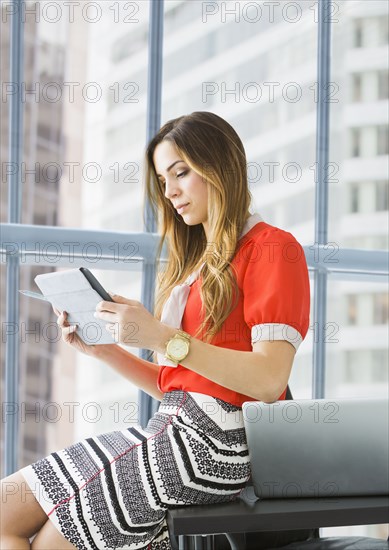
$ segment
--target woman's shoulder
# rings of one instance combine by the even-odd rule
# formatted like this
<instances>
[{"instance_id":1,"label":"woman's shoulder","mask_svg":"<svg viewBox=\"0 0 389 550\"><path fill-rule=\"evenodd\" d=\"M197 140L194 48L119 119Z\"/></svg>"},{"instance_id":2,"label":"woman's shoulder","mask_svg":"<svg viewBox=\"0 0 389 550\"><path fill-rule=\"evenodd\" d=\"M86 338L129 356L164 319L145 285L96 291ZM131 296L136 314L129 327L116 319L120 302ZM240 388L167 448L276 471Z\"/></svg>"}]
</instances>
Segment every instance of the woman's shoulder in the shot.
<instances>
[{"instance_id":1,"label":"woman's shoulder","mask_svg":"<svg viewBox=\"0 0 389 550\"><path fill-rule=\"evenodd\" d=\"M238 271L238 277L244 277L248 267L250 267L250 272L261 270L262 273L268 269L274 271L275 266L284 267L291 262L295 263L300 261L304 262L305 255L303 248L294 235L290 232L279 227L263 222L261 222L252 228L241 240L233 262Z\"/></svg>"},{"instance_id":2,"label":"woman's shoulder","mask_svg":"<svg viewBox=\"0 0 389 550\"><path fill-rule=\"evenodd\" d=\"M290 232L277 226L264 222L260 222L253 227L241 240L241 247L251 248L257 245L266 244L269 246L272 242L276 245L288 245L288 243L296 244L301 246L295 236Z\"/></svg>"}]
</instances>

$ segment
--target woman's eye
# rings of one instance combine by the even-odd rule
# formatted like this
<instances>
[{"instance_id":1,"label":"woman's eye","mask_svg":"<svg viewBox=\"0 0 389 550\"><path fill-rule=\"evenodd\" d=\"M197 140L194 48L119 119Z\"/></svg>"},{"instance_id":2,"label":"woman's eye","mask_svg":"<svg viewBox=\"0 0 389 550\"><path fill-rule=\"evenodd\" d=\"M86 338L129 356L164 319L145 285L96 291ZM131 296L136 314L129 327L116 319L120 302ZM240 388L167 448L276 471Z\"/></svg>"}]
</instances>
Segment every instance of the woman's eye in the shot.
<instances>
[{"instance_id":1,"label":"woman's eye","mask_svg":"<svg viewBox=\"0 0 389 550\"><path fill-rule=\"evenodd\" d=\"M188 172L189 171L184 171L176 175L177 179L179 177L181 177L185 176ZM165 181L159 180L161 185L164 187L165 187Z\"/></svg>"}]
</instances>

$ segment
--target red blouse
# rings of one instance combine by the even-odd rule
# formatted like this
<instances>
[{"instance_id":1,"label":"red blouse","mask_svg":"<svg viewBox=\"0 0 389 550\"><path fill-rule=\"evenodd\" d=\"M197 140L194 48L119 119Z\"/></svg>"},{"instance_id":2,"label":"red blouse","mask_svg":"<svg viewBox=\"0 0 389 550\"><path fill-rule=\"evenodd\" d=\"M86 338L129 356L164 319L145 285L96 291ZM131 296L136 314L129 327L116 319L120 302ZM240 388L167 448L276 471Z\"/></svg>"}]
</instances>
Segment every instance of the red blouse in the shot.
<instances>
[{"instance_id":1,"label":"red blouse","mask_svg":"<svg viewBox=\"0 0 389 550\"><path fill-rule=\"evenodd\" d=\"M291 233L262 221L253 226L239 241L235 255L232 261L240 292L239 301L210 343L223 348L245 351L252 351L252 343L262 340L286 340L292 343L297 350L308 331L310 306L310 289L308 269L303 248ZM196 392L216 397L240 407L246 401L255 401L256 399L228 389L180 365L174 368L167 366L160 366L158 384L160 391L167 392L177 389ZM201 302L199 287L203 278L199 277L191 286L189 295L182 321L182 329L193 336L205 317L200 318ZM286 388L278 399L285 400Z\"/></svg>"}]
</instances>

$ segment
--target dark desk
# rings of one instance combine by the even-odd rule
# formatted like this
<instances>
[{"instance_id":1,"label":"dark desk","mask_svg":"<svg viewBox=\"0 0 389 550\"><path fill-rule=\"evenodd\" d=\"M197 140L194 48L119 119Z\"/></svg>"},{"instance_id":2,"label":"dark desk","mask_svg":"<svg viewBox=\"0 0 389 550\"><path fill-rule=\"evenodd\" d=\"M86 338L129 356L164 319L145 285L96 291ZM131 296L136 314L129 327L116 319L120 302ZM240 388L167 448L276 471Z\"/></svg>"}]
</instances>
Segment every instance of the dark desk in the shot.
<instances>
[{"instance_id":1,"label":"dark desk","mask_svg":"<svg viewBox=\"0 0 389 550\"><path fill-rule=\"evenodd\" d=\"M207 535L225 533L236 533L317 528L335 526L377 524L389 522L389 496L355 497L306 498L263 500L257 500L251 487L247 487L241 497L235 502L217 505L197 506L189 506L168 510L166 517L170 532L178 536L183 535Z\"/></svg>"}]
</instances>

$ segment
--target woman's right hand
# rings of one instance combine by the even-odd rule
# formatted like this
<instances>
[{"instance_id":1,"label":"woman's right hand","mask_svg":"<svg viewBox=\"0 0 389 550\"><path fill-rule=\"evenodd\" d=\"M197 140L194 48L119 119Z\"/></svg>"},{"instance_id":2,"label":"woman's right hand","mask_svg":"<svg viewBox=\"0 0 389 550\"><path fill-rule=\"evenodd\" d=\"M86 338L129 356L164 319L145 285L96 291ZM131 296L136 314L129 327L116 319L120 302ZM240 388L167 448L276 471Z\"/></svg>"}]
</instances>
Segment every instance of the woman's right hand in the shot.
<instances>
[{"instance_id":1,"label":"woman's right hand","mask_svg":"<svg viewBox=\"0 0 389 550\"><path fill-rule=\"evenodd\" d=\"M78 335L75 331L76 330L76 326L69 323L67 319L67 312L63 311L62 313L52 306L55 314L58 316L57 323L62 331L62 340L71 346L78 351L87 355L95 357L96 355L96 349L98 346L86 344Z\"/></svg>"}]
</instances>

